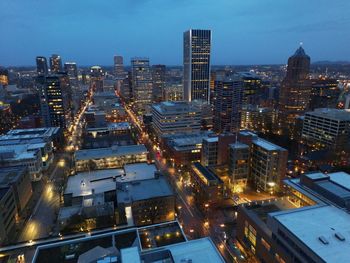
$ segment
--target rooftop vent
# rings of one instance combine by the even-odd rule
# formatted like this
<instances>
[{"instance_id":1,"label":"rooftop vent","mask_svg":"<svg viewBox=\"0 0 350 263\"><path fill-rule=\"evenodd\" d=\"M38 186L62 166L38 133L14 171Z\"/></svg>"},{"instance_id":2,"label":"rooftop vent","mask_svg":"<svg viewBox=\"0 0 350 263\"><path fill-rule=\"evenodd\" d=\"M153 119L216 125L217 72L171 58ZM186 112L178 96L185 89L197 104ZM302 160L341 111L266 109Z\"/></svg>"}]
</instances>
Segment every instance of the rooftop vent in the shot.
<instances>
[{"instance_id":1,"label":"rooftop vent","mask_svg":"<svg viewBox=\"0 0 350 263\"><path fill-rule=\"evenodd\" d=\"M329 242L324 236L321 236L318 238L323 244L328 245L329 243Z\"/></svg>"},{"instance_id":2,"label":"rooftop vent","mask_svg":"<svg viewBox=\"0 0 350 263\"><path fill-rule=\"evenodd\" d=\"M341 233L337 232L334 234L337 239L341 241L345 241L345 238Z\"/></svg>"}]
</instances>

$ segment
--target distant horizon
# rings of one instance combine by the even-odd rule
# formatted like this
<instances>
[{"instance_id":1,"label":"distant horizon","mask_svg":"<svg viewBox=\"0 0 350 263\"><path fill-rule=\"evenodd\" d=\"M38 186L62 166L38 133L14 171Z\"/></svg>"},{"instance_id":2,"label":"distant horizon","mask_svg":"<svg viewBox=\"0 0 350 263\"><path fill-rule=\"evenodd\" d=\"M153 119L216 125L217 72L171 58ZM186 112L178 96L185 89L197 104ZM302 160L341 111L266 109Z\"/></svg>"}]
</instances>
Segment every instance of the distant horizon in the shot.
<instances>
[{"instance_id":1,"label":"distant horizon","mask_svg":"<svg viewBox=\"0 0 350 263\"><path fill-rule=\"evenodd\" d=\"M0 50L0 64L6 67L11 66L34 65L36 56L44 55L59 54L64 61L74 61L79 65L112 65L114 55L122 55L129 64L130 57L143 55L150 58L151 64L181 65L183 56L183 32L192 28L212 30L212 43L211 62L216 65L265 65L286 64L288 57L293 54L301 41L312 61L350 61L350 55L348 30L350 26L350 19L347 13L350 8L350 0L340 0L335 3L325 0L294 1L258 0L245 1L229 0L219 0L214 3L208 0L175 1L167 0L144 0L132 1L128 0L110 1L72 1L64 0L56 2L41 0L32 1L4 0L0 2L0 23L7 26L0 27L0 33L3 37L2 46Z\"/></svg>"}]
</instances>

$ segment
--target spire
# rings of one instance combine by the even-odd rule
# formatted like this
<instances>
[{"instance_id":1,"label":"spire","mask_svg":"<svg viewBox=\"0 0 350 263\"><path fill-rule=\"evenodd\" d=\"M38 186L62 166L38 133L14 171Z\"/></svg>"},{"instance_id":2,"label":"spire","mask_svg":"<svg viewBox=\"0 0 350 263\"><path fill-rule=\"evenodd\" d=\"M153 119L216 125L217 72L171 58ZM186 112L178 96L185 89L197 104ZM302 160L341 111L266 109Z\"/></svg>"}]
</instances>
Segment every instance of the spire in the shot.
<instances>
[{"instance_id":1,"label":"spire","mask_svg":"<svg viewBox=\"0 0 350 263\"><path fill-rule=\"evenodd\" d=\"M306 55L305 51L302 46L303 44L304 43L300 42L300 46L299 47L296 51L292 57L308 57L308 55Z\"/></svg>"}]
</instances>

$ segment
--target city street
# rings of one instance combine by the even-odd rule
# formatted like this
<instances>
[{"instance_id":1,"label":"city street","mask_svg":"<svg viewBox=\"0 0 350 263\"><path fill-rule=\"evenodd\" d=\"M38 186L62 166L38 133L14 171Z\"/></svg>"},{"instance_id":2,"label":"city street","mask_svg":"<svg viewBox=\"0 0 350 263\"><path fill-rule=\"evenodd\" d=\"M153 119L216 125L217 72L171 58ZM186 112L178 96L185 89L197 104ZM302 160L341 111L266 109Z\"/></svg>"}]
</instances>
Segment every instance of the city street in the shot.
<instances>
[{"instance_id":1,"label":"city street","mask_svg":"<svg viewBox=\"0 0 350 263\"><path fill-rule=\"evenodd\" d=\"M220 252L227 262L233 262L239 256L226 244L225 239L229 237L232 233L225 233L226 226L225 225L225 216L222 211L216 209L215 211L208 211L209 218L202 214L194 204L192 193L190 188L181 182L174 169L167 164L166 159L164 159L160 156L156 154L156 147L153 147L153 144L147 135L143 132L142 127L137 118L131 110L126 107L126 111L128 114L133 125L139 129L140 141L144 143L150 152L151 159L154 160L157 167L166 177L176 193L178 198L177 207L179 213L178 217L185 233L189 239L194 239L206 236L210 236L213 241L218 248Z\"/></svg>"},{"instance_id":2,"label":"city street","mask_svg":"<svg viewBox=\"0 0 350 263\"><path fill-rule=\"evenodd\" d=\"M25 224L22 231L19 236L17 242L26 242L59 234L56 228L57 222L57 217L60 206L60 199L61 191L63 191L65 179L71 172L72 159L72 155L71 151L78 149L80 145L80 141L79 141L82 131L82 117L90 102L90 98L88 98L87 102L76 116L72 124L69 129L71 133L68 144L63 153L55 153L55 159L51 166L52 170L42 181L42 187L37 191L41 191L40 197L34 207L31 214Z\"/></svg>"}]
</instances>

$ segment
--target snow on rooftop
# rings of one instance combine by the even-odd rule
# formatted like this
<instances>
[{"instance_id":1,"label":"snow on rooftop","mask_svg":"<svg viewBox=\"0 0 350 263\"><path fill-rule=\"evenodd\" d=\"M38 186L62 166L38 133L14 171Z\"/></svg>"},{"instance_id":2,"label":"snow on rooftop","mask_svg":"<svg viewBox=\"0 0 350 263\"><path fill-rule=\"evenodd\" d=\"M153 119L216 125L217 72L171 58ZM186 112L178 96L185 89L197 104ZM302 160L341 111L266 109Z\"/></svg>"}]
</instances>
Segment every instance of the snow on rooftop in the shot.
<instances>
[{"instance_id":1,"label":"snow on rooftop","mask_svg":"<svg viewBox=\"0 0 350 263\"><path fill-rule=\"evenodd\" d=\"M291 233L311 250L326 262L349 262L350 234L350 215L342 210L332 206L315 206L305 209L300 209L290 213L275 215L274 218L287 228ZM346 239L343 241L339 240L334 234L339 233ZM323 243L318 239L323 236L328 242L328 244Z\"/></svg>"}]
</instances>

